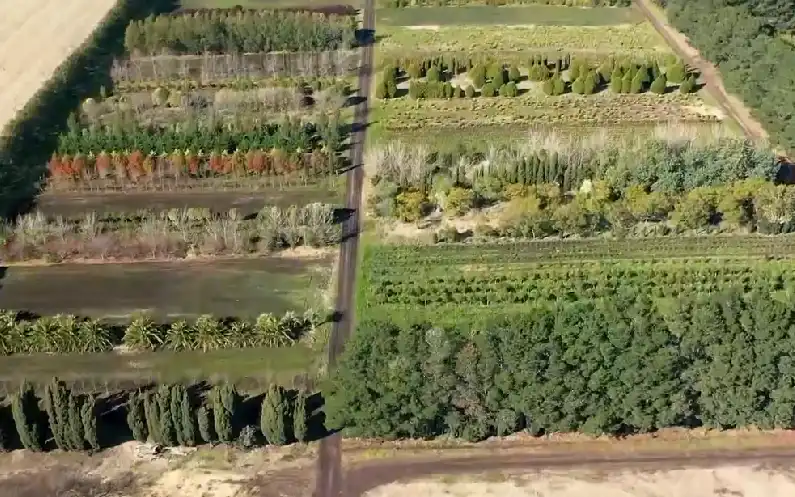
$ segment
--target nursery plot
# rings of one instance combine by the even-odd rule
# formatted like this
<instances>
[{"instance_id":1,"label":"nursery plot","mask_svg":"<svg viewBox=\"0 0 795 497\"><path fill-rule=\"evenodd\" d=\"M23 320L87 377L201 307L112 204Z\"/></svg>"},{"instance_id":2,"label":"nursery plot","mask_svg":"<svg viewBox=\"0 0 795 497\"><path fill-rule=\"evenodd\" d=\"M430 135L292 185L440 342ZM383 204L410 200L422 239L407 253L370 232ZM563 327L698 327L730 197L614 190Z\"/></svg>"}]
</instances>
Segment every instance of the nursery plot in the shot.
<instances>
[{"instance_id":1,"label":"nursery plot","mask_svg":"<svg viewBox=\"0 0 795 497\"><path fill-rule=\"evenodd\" d=\"M603 26L639 22L644 18L632 8L574 8L563 6L539 5L525 5L523 6L467 6L377 9L377 21L379 26L434 26L457 25L524 25Z\"/></svg>"},{"instance_id":2,"label":"nursery plot","mask_svg":"<svg viewBox=\"0 0 795 497\"><path fill-rule=\"evenodd\" d=\"M628 55L640 57L672 52L650 23L639 23L608 26L502 26L498 30L488 26L433 26L389 27L379 30L379 36L384 38L379 41L378 52L380 57L402 57L412 54L451 52L473 53L499 51L526 51L538 51L551 53L555 51Z\"/></svg>"},{"instance_id":3,"label":"nursery plot","mask_svg":"<svg viewBox=\"0 0 795 497\"><path fill-rule=\"evenodd\" d=\"M180 0L179 3L181 9L191 9L206 8L219 9L240 7L252 9L281 8L290 8L311 10L326 7L341 7L351 5L357 6L363 2L356 0L343 1L337 0Z\"/></svg>"},{"instance_id":4,"label":"nursery plot","mask_svg":"<svg viewBox=\"0 0 795 497\"><path fill-rule=\"evenodd\" d=\"M37 209L49 216L74 217L88 212L105 213L132 212L142 210L163 210L179 208L208 208L216 212L225 212L231 209L237 209L245 216L256 213L264 207L273 205L284 208L294 205L300 206L316 202L332 204L341 203L342 196L338 189L309 186L287 189L267 188L249 192L201 191L197 192L124 192L102 193L45 193L37 198Z\"/></svg>"},{"instance_id":5,"label":"nursery plot","mask_svg":"<svg viewBox=\"0 0 795 497\"><path fill-rule=\"evenodd\" d=\"M178 352L164 351L141 353L120 353L6 356L0 363L0 387L12 391L23 380L46 383L56 376L81 391L103 391L143 386L153 381L175 383L193 383L198 380L208 380L221 379L235 383L242 389L255 389L259 386L274 382L290 387L298 377L313 377L315 352L301 344L292 347L231 349L208 351L186 351Z\"/></svg>"},{"instance_id":6,"label":"nursery plot","mask_svg":"<svg viewBox=\"0 0 795 497\"><path fill-rule=\"evenodd\" d=\"M317 305L319 292L326 288L332 257L297 259L273 257L267 258L205 262L68 265L7 267L0 282L0 308L24 310L43 315L62 313L124 321L138 311L148 311L161 320L210 314L219 316L254 317L264 312L280 314L290 310L300 310Z\"/></svg>"},{"instance_id":7,"label":"nursery plot","mask_svg":"<svg viewBox=\"0 0 795 497\"><path fill-rule=\"evenodd\" d=\"M0 82L3 90L0 94L0 130L4 129L8 123L46 81L50 79L56 68L90 35L117 0L74 0L67 2L59 0L37 0L9 1L0 3Z\"/></svg>"},{"instance_id":8,"label":"nursery plot","mask_svg":"<svg viewBox=\"0 0 795 497\"><path fill-rule=\"evenodd\" d=\"M439 99L425 100L394 99L381 101L372 119L381 128L388 131L476 128L487 126L509 126L520 131L525 131L534 127L627 127L646 126L668 122L693 123L713 123L722 120L715 110L706 107L697 95L672 93L663 95L647 94L616 95L606 92L601 94L585 96L567 95L556 97L536 96L527 94L514 98Z\"/></svg>"}]
</instances>

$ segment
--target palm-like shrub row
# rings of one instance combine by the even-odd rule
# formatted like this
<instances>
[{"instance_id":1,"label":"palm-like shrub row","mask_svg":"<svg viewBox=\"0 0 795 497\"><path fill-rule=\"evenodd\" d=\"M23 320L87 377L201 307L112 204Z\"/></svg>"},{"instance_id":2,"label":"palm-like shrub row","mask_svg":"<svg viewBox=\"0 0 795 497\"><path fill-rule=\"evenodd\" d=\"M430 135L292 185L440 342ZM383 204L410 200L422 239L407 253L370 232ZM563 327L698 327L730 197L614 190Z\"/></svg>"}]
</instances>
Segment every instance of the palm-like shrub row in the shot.
<instances>
[{"instance_id":1,"label":"palm-like shrub row","mask_svg":"<svg viewBox=\"0 0 795 497\"><path fill-rule=\"evenodd\" d=\"M125 33L125 47L131 55L183 54L222 53L246 53L280 51L311 51L332 50L352 47L355 40L356 18L351 16L320 15L308 12L262 11L223 12L215 11L178 16L162 15L130 23Z\"/></svg>"},{"instance_id":2,"label":"palm-like shrub row","mask_svg":"<svg viewBox=\"0 0 795 497\"><path fill-rule=\"evenodd\" d=\"M182 319L169 324L159 324L147 315L139 315L127 325L115 325L71 315L60 315L30 319L14 311L0 311L0 355L48 353L54 354L107 352L120 345L137 352L160 350L199 350L206 351L227 348L260 347L279 347L294 344L301 338L312 333L325 319L311 310L301 316L289 311L280 318L269 313L262 314L254 321L235 319L221 319L208 315L201 316L191 323Z\"/></svg>"},{"instance_id":3,"label":"palm-like shrub row","mask_svg":"<svg viewBox=\"0 0 795 497\"><path fill-rule=\"evenodd\" d=\"M534 434L579 431L595 434L645 432L673 426L722 428L753 427L792 429L795 392L791 379L791 358L795 352L795 312L791 300L779 300L768 294L745 295L727 291L718 293L691 294L660 301L630 294L615 298L562 302L513 314L480 312L478 318L456 325L441 324L449 310L444 307L436 318L398 325L384 319L365 318L347 344L343 359L334 372L326 408L328 428L345 427L351 435L394 438L450 435L474 440L526 430Z\"/></svg>"},{"instance_id":4,"label":"palm-like shrub row","mask_svg":"<svg viewBox=\"0 0 795 497\"><path fill-rule=\"evenodd\" d=\"M0 223L0 258L5 261L44 260L58 262L73 259L125 260L177 258L201 255L240 255L271 252L275 250L300 246L320 247L339 243L341 229L334 216L333 205L315 204L282 208L274 206L266 207L253 218L246 218L236 210L218 214L212 213L207 209L174 209L167 211L145 211L131 215L113 216L90 213L79 219L48 219L39 212L18 218L14 224Z\"/></svg>"},{"instance_id":5,"label":"palm-like shrub row","mask_svg":"<svg viewBox=\"0 0 795 497\"><path fill-rule=\"evenodd\" d=\"M109 399L75 392L63 382L55 378L39 392L25 381L17 392L11 396L11 420L0 425L0 449L16 448L8 443L11 438L1 431L10 428L16 430L21 447L35 451L58 449L66 451L99 450L126 438L168 446L192 446L215 443L236 444L243 449L265 444L276 445L306 441L312 429L318 429L307 404L311 394L303 390L288 390L273 384L264 395L246 398L237 392L233 386L221 384L204 391L192 387L164 384L148 389L123 393L121 407L126 413L124 421L106 420L104 415L113 404Z\"/></svg>"}]
</instances>

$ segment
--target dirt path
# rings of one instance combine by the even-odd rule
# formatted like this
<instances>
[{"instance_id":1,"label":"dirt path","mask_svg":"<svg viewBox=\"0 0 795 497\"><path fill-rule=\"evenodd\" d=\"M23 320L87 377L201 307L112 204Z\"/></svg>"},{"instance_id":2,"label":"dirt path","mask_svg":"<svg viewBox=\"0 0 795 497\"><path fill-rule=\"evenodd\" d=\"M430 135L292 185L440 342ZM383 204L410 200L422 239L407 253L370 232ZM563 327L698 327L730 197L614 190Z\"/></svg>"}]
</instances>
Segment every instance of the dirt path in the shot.
<instances>
[{"instance_id":1,"label":"dirt path","mask_svg":"<svg viewBox=\"0 0 795 497\"><path fill-rule=\"evenodd\" d=\"M360 465L345 472L345 490L340 494L344 497L358 497L375 488L392 482L418 479L438 475L450 475L479 474L508 471L524 471L546 469L584 469L604 471L613 470L638 470L642 471L687 468L710 468L728 465L763 465L768 466L795 465L795 449L781 449L747 450L732 452L714 450L694 453L646 453L601 455L572 453L566 454L515 454L504 456L493 454L482 456L443 460L426 458L401 461L382 461Z\"/></svg>"},{"instance_id":2,"label":"dirt path","mask_svg":"<svg viewBox=\"0 0 795 497\"><path fill-rule=\"evenodd\" d=\"M356 272L360 225L360 212L364 171L363 161L369 115L369 98L371 86L375 21L374 0L367 0L364 7L362 28L359 39L364 42L363 55L359 71L359 102L356 107L353 125L351 156L351 169L347 172L346 195L346 206L353 214L343 223L343 239L341 244L338 269L337 302L335 312L337 318L334 323L329 342L328 368L332 368L343 349L343 345L353 329L353 314ZM321 441L318 457L318 470L315 497L338 497L344 484L342 472L341 435L335 434Z\"/></svg>"},{"instance_id":3,"label":"dirt path","mask_svg":"<svg viewBox=\"0 0 795 497\"><path fill-rule=\"evenodd\" d=\"M767 134L762 125L754 118L749 110L742 101L728 93L723 86L721 75L715 66L701 57L698 51L690 45L686 37L671 26L661 14L658 7L651 4L651 0L634 0L635 6L651 23L654 27L679 56L689 64L699 70L705 83L706 89L725 113L738 123L747 137L756 141L767 139Z\"/></svg>"},{"instance_id":4,"label":"dirt path","mask_svg":"<svg viewBox=\"0 0 795 497\"><path fill-rule=\"evenodd\" d=\"M78 47L86 40L113 5L116 0L71 0L67 2L60 0L0 0L0 89L0 133L46 81L50 79L58 66Z\"/></svg>"}]
</instances>

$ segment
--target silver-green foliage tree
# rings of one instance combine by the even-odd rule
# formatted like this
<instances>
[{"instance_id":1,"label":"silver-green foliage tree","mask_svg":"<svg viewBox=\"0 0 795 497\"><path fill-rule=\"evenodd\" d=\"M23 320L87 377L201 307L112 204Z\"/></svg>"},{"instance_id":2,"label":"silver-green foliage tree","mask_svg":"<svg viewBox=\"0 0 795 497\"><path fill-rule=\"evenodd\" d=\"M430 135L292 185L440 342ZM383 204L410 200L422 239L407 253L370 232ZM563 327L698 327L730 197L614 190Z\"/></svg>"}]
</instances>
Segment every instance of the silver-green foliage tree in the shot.
<instances>
[{"instance_id":1,"label":"silver-green foliage tree","mask_svg":"<svg viewBox=\"0 0 795 497\"><path fill-rule=\"evenodd\" d=\"M220 443L233 443L235 436L233 422L233 417L237 403L237 393L232 385L226 384L216 386L211 390L212 406L212 410L214 417L214 429Z\"/></svg>"}]
</instances>

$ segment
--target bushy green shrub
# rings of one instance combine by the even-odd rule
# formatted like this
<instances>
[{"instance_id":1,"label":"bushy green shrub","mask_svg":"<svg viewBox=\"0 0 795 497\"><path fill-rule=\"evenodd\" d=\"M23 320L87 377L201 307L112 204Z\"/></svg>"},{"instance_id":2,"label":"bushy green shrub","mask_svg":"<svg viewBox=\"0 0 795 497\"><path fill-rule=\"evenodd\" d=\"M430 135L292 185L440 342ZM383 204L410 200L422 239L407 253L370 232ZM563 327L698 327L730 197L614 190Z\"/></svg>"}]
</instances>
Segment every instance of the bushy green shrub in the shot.
<instances>
[{"instance_id":1,"label":"bushy green shrub","mask_svg":"<svg viewBox=\"0 0 795 497\"><path fill-rule=\"evenodd\" d=\"M686 67L682 61L678 61L677 63L667 68L665 75L668 81L673 83L678 84L682 83L685 79L687 75L686 72Z\"/></svg>"},{"instance_id":2,"label":"bushy green shrub","mask_svg":"<svg viewBox=\"0 0 795 497\"><path fill-rule=\"evenodd\" d=\"M665 93L667 83L665 74L661 74L658 78L653 81L650 88L650 91L657 94L661 94Z\"/></svg>"},{"instance_id":3,"label":"bushy green shrub","mask_svg":"<svg viewBox=\"0 0 795 497\"><path fill-rule=\"evenodd\" d=\"M518 88L516 84L512 81L500 87L500 96L507 97L516 97L518 94Z\"/></svg>"},{"instance_id":4,"label":"bushy green shrub","mask_svg":"<svg viewBox=\"0 0 795 497\"><path fill-rule=\"evenodd\" d=\"M484 97L491 98L489 97L494 97L496 95L496 91L494 85L491 83L487 83L482 87L481 92L481 96Z\"/></svg>"},{"instance_id":5,"label":"bushy green shrub","mask_svg":"<svg viewBox=\"0 0 795 497\"><path fill-rule=\"evenodd\" d=\"M512 82L517 83L521 80L521 75L519 70L514 64L510 67L508 79Z\"/></svg>"},{"instance_id":6,"label":"bushy green shrub","mask_svg":"<svg viewBox=\"0 0 795 497\"><path fill-rule=\"evenodd\" d=\"M580 95L584 93L584 78L580 77L577 77L572 83L571 88L573 93L577 94L581 94Z\"/></svg>"},{"instance_id":7,"label":"bushy green shrub","mask_svg":"<svg viewBox=\"0 0 795 497\"><path fill-rule=\"evenodd\" d=\"M685 94L693 93L696 89L696 77L692 75L686 79L680 84L679 89L680 93Z\"/></svg>"},{"instance_id":8,"label":"bushy green shrub","mask_svg":"<svg viewBox=\"0 0 795 497\"><path fill-rule=\"evenodd\" d=\"M483 65L479 64L471 69L468 74L475 88L482 88L486 81L486 69Z\"/></svg>"},{"instance_id":9,"label":"bushy green shrub","mask_svg":"<svg viewBox=\"0 0 795 497\"><path fill-rule=\"evenodd\" d=\"M426 73L426 80L429 82L436 82L441 81L441 72L437 66L432 66Z\"/></svg>"},{"instance_id":10,"label":"bushy green shrub","mask_svg":"<svg viewBox=\"0 0 795 497\"><path fill-rule=\"evenodd\" d=\"M465 97L468 98L474 98L475 96L475 90L473 86L471 85L467 85L465 89Z\"/></svg>"}]
</instances>

